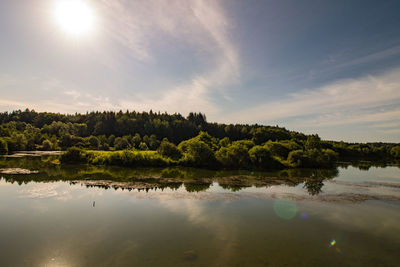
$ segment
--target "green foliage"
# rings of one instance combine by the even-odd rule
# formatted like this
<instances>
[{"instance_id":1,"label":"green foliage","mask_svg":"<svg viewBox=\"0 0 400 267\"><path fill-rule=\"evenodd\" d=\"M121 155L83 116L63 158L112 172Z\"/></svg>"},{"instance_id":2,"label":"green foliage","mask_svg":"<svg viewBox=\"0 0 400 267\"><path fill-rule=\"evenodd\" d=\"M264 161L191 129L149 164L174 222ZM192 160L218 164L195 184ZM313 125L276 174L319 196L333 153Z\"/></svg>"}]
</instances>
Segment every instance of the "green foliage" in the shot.
<instances>
[{"instance_id":1,"label":"green foliage","mask_svg":"<svg viewBox=\"0 0 400 267\"><path fill-rule=\"evenodd\" d=\"M149 149L146 143L144 142L142 142L140 143L138 148L141 150L148 150Z\"/></svg>"},{"instance_id":2,"label":"green foliage","mask_svg":"<svg viewBox=\"0 0 400 267\"><path fill-rule=\"evenodd\" d=\"M253 141L243 140L241 141L236 141L227 147L222 147L217 151L215 155L216 159L220 162L222 166L229 168L245 168L249 167L250 163L250 157L248 152L249 148L255 144L251 142Z\"/></svg>"},{"instance_id":3,"label":"green foliage","mask_svg":"<svg viewBox=\"0 0 400 267\"><path fill-rule=\"evenodd\" d=\"M239 141L235 141L231 144L234 146L242 146L246 148L248 150L250 149L255 145L253 141L251 140L237 140Z\"/></svg>"},{"instance_id":4,"label":"green foliage","mask_svg":"<svg viewBox=\"0 0 400 267\"><path fill-rule=\"evenodd\" d=\"M100 150L109 150L109 146L107 137L104 135L102 135L98 137L99 144L98 147Z\"/></svg>"},{"instance_id":5,"label":"green foliage","mask_svg":"<svg viewBox=\"0 0 400 267\"><path fill-rule=\"evenodd\" d=\"M229 138L227 137L225 137L219 141L219 147L226 147L231 144L231 142Z\"/></svg>"},{"instance_id":6,"label":"green foliage","mask_svg":"<svg viewBox=\"0 0 400 267\"><path fill-rule=\"evenodd\" d=\"M290 151L290 149L288 148L283 144L278 141L269 141L265 144L265 148L270 152L272 156L278 157L281 159L286 159Z\"/></svg>"},{"instance_id":7,"label":"green foliage","mask_svg":"<svg viewBox=\"0 0 400 267\"><path fill-rule=\"evenodd\" d=\"M7 140L5 140L2 138L0 138L0 154L7 154L8 152L8 145L6 141Z\"/></svg>"},{"instance_id":8,"label":"green foliage","mask_svg":"<svg viewBox=\"0 0 400 267\"><path fill-rule=\"evenodd\" d=\"M164 157L155 151L143 151L125 150L120 151L87 151L86 156L87 162L91 164L104 165L113 165L135 167L160 166L168 166L175 163L171 160Z\"/></svg>"},{"instance_id":9,"label":"green foliage","mask_svg":"<svg viewBox=\"0 0 400 267\"><path fill-rule=\"evenodd\" d=\"M159 147L160 143L159 139L158 141L157 138L154 134L152 135L151 135L148 142L148 146L151 150L155 150Z\"/></svg>"},{"instance_id":10,"label":"green foliage","mask_svg":"<svg viewBox=\"0 0 400 267\"><path fill-rule=\"evenodd\" d=\"M308 136L304 146L306 147L304 148L309 150L312 149L320 149L321 147L321 140L318 135L310 135L312 136Z\"/></svg>"},{"instance_id":11,"label":"green foliage","mask_svg":"<svg viewBox=\"0 0 400 267\"><path fill-rule=\"evenodd\" d=\"M130 144L127 138L125 137L117 137L114 142L115 149L118 150L128 149L130 145Z\"/></svg>"},{"instance_id":12,"label":"green foliage","mask_svg":"<svg viewBox=\"0 0 400 267\"><path fill-rule=\"evenodd\" d=\"M214 151L203 141L201 141L196 137L191 139L181 142L178 147L184 154L184 158L182 162L187 165L198 167L211 167L215 166L216 161L215 160Z\"/></svg>"},{"instance_id":13,"label":"green foliage","mask_svg":"<svg viewBox=\"0 0 400 267\"><path fill-rule=\"evenodd\" d=\"M163 140L161 143L161 144L158 149L158 152L162 155L169 158L176 160L180 159L182 157L182 153L181 152L177 147L176 145L172 143L167 140Z\"/></svg>"},{"instance_id":14,"label":"green foliage","mask_svg":"<svg viewBox=\"0 0 400 267\"><path fill-rule=\"evenodd\" d=\"M138 148L141 142L141 138L139 134L137 133L133 136L131 141L134 146L134 147Z\"/></svg>"},{"instance_id":15,"label":"green foliage","mask_svg":"<svg viewBox=\"0 0 400 267\"><path fill-rule=\"evenodd\" d=\"M324 149L320 150L316 149L311 149L307 150L296 150L290 152L287 160L289 164L293 167L303 167L307 168L322 167L328 168L333 167L338 158L338 154L332 150L328 149Z\"/></svg>"},{"instance_id":16,"label":"green foliage","mask_svg":"<svg viewBox=\"0 0 400 267\"><path fill-rule=\"evenodd\" d=\"M83 150L77 147L70 147L72 148L68 148L66 152L61 156L61 161L65 163L74 163L85 162L86 160Z\"/></svg>"},{"instance_id":17,"label":"green foliage","mask_svg":"<svg viewBox=\"0 0 400 267\"><path fill-rule=\"evenodd\" d=\"M178 160L178 164L210 167L219 165L229 168L271 168L319 166L323 167L330 166L339 157L342 161L352 160L391 161L399 159L400 144L386 143L351 143L328 141L322 141L318 135L307 135L276 126L209 123L203 113L190 113L187 118L179 114L169 114L157 112L92 112L84 114L66 115L46 112L38 113L29 109L0 113L0 153L11 153L18 150L34 150L38 149L55 150L60 149L65 150L75 146L83 149L100 150L116 150L139 149L144 151L159 149L159 156L173 161ZM160 148L163 139L167 139L170 143ZM83 152L82 156L86 161L88 154ZM179 144L179 148L172 146Z\"/></svg>"},{"instance_id":18,"label":"green foliage","mask_svg":"<svg viewBox=\"0 0 400 267\"><path fill-rule=\"evenodd\" d=\"M46 140L43 141L42 146L42 150L47 151L53 150L52 149L53 145L51 141L46 139Z\"/></svg>"},{"instance_id":19,"label":"green foliage","mask_svg":"<svg viewBox=\"0 0 400 267\"><path fill-rule=\"evenodd\" d=\"M109 145L109 146L114 147L115 145L115 139L116 139L115 135L112 134L108 137L107 142Z\"/></svg>"},{"instance_id":20,"label":"green foliage","mask_svg":"<svg viewBox=\"0 0 400 267\"><path fill-rule=\"evenodd\" d=\"M100 145L100 142L98 138L94 136L90 136L88 140L90 148L93 149L98 149Z\"/></svg>"},{"instance_id":21,"label":"green foliage","mask_svg":"<svg viewBox=\"0 0 400 267\"><path fill-rule=\"evenodd\" d=\"M255 146L248 151L249 155L252 165L257 168L262 169L280 169L284 167L282 163L274 158L271 154L269 150L264 146Z\"/></svg>"},{"instance_id":22,"label":"green foliage","mask_svg":"<svg viewBox=\"0 0 400 267\"><path fill-rule=\"evenodd\" d=\"M210 135L206 132L201 131L197 136L191 139L184 141L179 144L180 148L182 151L186 151L186 145L193 141L203 142L204 143L211 149L215 151L218 147L218 140Z\"/></svg>"},{"instance_id":23,"label":"green foliage","mask_svg":"<svg viewBox=\"0 0 400 267\"><path fill-rule=\"evenodd\" d=\"M14 143L15 147L14 150L18 150L21 151L26 149L27 141L25 135L21 134L16 134L12 136L13 141L14 139Z\"/></svg>"},{"instance_id":24,"label":"green foliage","mask_svg":"<svg viewBox=\"0 0 400 267\"><path fill-rule=\"evenodd\" d=\"M290 151L301 149L303 148L302 146L298 144L295 140L283 140L279 142L279 143L285 147Z\"/></svg>"},{"instance_id":25,"label":"green foliage","mask_svg":"<svg viewBox=\"0 0 400 267\"><path fill-rule=\"evenodd\" d=\"M394 147L390 150L390 154L395 158L399 159L400 157L400 145Z\"/></svg>"}]
</instances>

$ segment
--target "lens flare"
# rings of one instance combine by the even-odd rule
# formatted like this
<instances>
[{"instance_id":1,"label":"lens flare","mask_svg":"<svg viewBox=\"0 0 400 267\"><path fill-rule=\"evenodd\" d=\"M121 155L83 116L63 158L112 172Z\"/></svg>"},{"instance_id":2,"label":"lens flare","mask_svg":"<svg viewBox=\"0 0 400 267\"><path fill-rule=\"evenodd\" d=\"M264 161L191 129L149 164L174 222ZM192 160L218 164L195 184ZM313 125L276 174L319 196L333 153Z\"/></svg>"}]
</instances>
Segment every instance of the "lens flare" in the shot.
<instances>
[{"instance_id":1,"label":"lens flare","mask_svg":"<svg viewBox=\"0 0 400 267\"><path fill-rule=\"evenodd\" d=\"M334 239L330 242L330 246L335 246L336 242L336 240Z\"/></svg>"},{"instance_id":2,"label":"lens flare","mask_svg":"<svg viewBox=\"0 0 400 267\"><path fill-rule=\"evenodd\" d=\"M274 210L277 215L282 218L287 220L291 219L295 217L297 212L297 206L295 202L288 200L276 200L273 205Z\"/></svg>"}]
</instances>

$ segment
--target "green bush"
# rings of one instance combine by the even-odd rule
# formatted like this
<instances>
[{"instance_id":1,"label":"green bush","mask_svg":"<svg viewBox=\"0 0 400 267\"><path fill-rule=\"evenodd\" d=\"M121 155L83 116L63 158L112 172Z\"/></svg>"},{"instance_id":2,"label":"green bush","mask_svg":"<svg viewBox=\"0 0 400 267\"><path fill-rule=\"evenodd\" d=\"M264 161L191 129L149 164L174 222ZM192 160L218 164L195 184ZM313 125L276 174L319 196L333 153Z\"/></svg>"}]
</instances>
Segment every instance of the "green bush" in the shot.
<instances>
[{"instance_id":1,"label":"green bush","mask_svg":"<svg viewBox=\"0 0 400 267\"><path fill-rule=\"evenodd\" d=\"M85 155L88 163L102 165L115 165L119 166L140 167L144 167L157 166L161 167L164 166L168 166L175 163L175 162L164 157L155 151L143 151L125 150L120 151L87 151Z\"/></svg>"},{"instance_id":2,"label":"green bush","mask_svg":"<svg viewBox=\"0 0 400 267\"><path fill-rule=\"evenodd\" d=\"M139 145L138 149L139 147L139 149L144 151L149 149L146 143L145 142L141 142Z\"/></svg>"},{"instance_id":3,"label":"green bush","mask_svg":"<svg viewBox=\"0 0 400 267\"><path fill-rule=\"evenodd\" d=\"M246 168L248 167L250 163L250 159L248 151L248 147L251 145L247 142L240 141L236 141L227 147L223 147L218 150L215 155L216 158L220 164L225 167L230 168Z\"/></svg>"},{"instance_id":4,"label":"green bush","mask_svg":"<svg viewBox=\"0 0 400 267\"><path fill-rule=\"evenodd\" d=\"M87 161L86 160L83 150L77 147L70 147L72 148L68 148L66 152L61 156L61 162L70 163L74 163Z\"/></svg>"},{"instance_id":5,"label":"green bush","mask_svg":"<svg viewBox=\"0 0 400 267\"><path fill-rule=\"evenodd\" d=\"M222 138L219 142L219 147L226 147L231 144L231 142L229 138L227 137Z\"/></svg>"},{"instance_id":6,"label":"green bush","mask_svg":"<svg viewBox=\"0 0 400 267\"><path fill-rule=\"evenodd\" d=\"M130 144L127 139L128 138L122 137L117 137L114 142L114 146L116 150L120 150L127 149L129 148Z\"/></svg>"},{"instance_id":7,"label":"green bush","mask_svg":"<svg viewBox=\"0 0 400 267\"><path fill-rule=\"evenodd\" d=\"M393 147L390 151L390 155L391 153L392 157L399 159L400 157L400 146L397 146Z\"/></svg>"},{"instance_id":8,"label":"green bush","mask_svg":"<svg viewBox=\"0 0 400 267\"><path fill-rule=\"evenodd\" d=\"M268 141L265 145L266 148L269 152L270 150L271 155L274 156L278 157L282 159L286 159L287 158L290 151L290 149L285 146L285 145L278 141L274 142L272 141Z\"/></svg>"},{"instance_id":9,"label":"green bush","mask_svg":"<svg viewBox=\"0 0 400 267\"><path fill-rule=\"evenodd\" d=\"M289 153L287 161L293 167L301 167L307 161L307 157L306 153L302 150L294 150Z\"/></svg>"},{"instance_id":10,"label":"green bush","mask_svg":"<svg viewBox=\"0 0 400 267\"><path fill-rule=\"evenodd\" d=\"M184 157L182 162L183 164L198 167L211 167L215 166L216 162L213 150L204 142L200 141L195 138L181 142L178 146L179 149L184 152Z\"/></svg>"},{"instance_id":11,"label":"green bush","mask_svg":"<svg viewBox=\"0 0 400 267\"><path fill-rule=\"evenodd\" d=\"M1 138L0 141L0 154L7 154L8 152L8 145L6 141L5 140Z\"/></svg>"},{"instance_id":12,"label":"green bush","mask_svg":"<svg viewBox=\"0 0 400 267\"><path fill-rule=\"evenodd\" d=\"M50 142L52 141L50 141L46 139L46 141L45 139L42 143L42 150L47 151L53 150L52 149L53 144Z\"/></svg>"},{"instance_id":13,"label":"green bush","mask_svg":"<svg viewBox=\"0 0 400 267\"><path fill-rule=\"evenodd\" d=\"M324 168L329 168L334 166L338 158L338 154L330 149L324 149L320 150L316 149L310 149L305 151L301 150L290 151L287 162L293 167L317 168L319 167Z\"/></svg>"},{"instance_id":14,"label":"green bush","mask_svg":"<svg viewBox=\"0 0 400 267\"><path fill-rule=\"evenodd\" d=\"M252 165L257 168L262 169L280 169L284 167L281 163L272 156L270 152L266 147L262 146L255 146L248 151L249 155Z\"/></svg>"},{"instance_id":15,"label":"green bush","mask_svg":"<svg viewBox=\"0 0 400 267\"><path fill-rule=\"evenodd\" d=\"M321 147L321 140L319 136L317 135L312 135L308 136L306 141L305 144L305 149L309 150L314 149L320 149Z\"/></svg>"},{"instance_id":16,"label":"green bush","mask_svg":"<svg viewBox=\"0 0 400 267\"><path fill-rule=\"evenodd\" d=\"M166 140L163 140L160 145L158 149L158 152L162 155L166 157L168 157L172 159L177 160L182 157L182 153L181 152L177 147L176 145Z\"/></svg>"},{"instance_id":17,"label":"green bush","mask_svg":"<svg viewBox=\"0 0 400 267\"><path fill-rule=\"evenodd\" d=\"M90 136L88 140L90 148L93 149L98 149L100 145L100 142L98 138L94 136Z\"/></svg>"}]
</instances>

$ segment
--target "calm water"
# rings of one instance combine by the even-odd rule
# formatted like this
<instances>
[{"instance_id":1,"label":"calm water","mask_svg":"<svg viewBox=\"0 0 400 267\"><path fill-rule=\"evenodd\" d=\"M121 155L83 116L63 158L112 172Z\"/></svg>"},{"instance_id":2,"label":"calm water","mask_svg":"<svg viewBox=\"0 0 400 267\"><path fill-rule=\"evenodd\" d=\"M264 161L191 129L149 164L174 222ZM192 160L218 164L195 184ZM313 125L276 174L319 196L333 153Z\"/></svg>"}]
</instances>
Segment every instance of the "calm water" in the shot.
<instances>
[{"instance_id":1,"label":"calm water","mask_svg":"<svg viewBox=\"0 0 400 267\"><path fill-rule=\"evenodd\" d=\"M53 157L0 158L0 168L21 168L40 171L32 174L1 174L0 187L0 266L400 266L400 169L396 167L360 169L355 167L339 168L335 170L296 170L266 173L244 172L203 171L191 169L132 169L79 166L63 166L52 164Z\"/></svg>"}]
</instances>

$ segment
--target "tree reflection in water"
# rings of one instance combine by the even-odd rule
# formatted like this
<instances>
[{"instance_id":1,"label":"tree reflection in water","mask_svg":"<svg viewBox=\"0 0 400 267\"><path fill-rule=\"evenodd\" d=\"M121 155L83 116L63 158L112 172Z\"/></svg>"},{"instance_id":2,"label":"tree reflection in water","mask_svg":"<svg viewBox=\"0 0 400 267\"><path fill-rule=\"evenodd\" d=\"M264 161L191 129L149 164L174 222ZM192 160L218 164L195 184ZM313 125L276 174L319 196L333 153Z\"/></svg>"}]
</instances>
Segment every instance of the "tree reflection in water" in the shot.
<instances>
[{"instance_id":1,"label":"tree reflection in water","mask_svg":"<svg viewBox=\"0 0 400 267\"><path fill-rule=\"evenodd\" d=\"M173 168L129 168L110 166L72 165L58 164L54 164L54 157L27 157L23 158L14 158L0 159L0 168L22 168L39 170L39 173L26 175L8 174L1 174L6 182L24 184L31 182L44 182L67 181L74 184L79 183L91 187L122 189L145 191L169 188L175 191L183 186L187 192L199 192L208 190L214 182L219 184L222 188L233 191L238 191L250 187L264 188L276 185L281 185L296 186L303 183L303 186L310 195L318 195L321 191L324 184L323 180L332 179L338 175L338 169L293 169L274 171L262 172L243 170L239 171L219 170L211 170L179 167Z\"/></svg>"}]
</instances>

